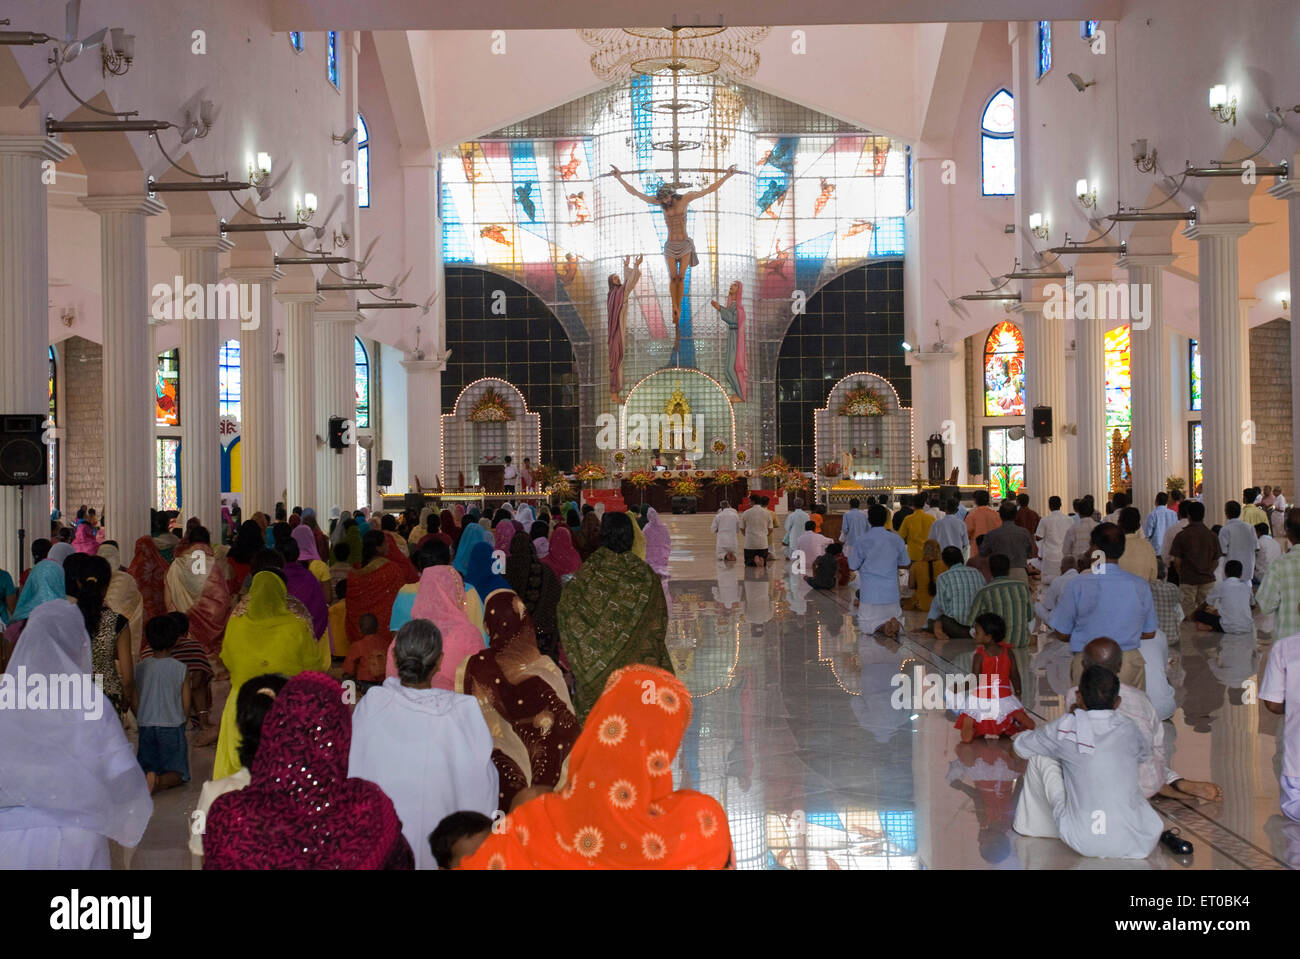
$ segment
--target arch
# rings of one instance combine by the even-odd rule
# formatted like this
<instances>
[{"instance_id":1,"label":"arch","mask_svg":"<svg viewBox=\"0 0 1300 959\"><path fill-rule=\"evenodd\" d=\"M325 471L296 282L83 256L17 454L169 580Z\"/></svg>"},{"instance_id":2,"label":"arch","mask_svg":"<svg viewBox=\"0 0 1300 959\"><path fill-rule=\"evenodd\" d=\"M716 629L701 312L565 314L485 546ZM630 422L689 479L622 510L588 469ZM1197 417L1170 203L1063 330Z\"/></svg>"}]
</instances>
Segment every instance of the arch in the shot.
<instances>
[{"instance_id":1,"label":"arch","mask_svg":"<svg viewBox=\"0 0 1300 959\"><path fill-rule=\"evenodd\" d=\"M910 483L912 444L912 410L902 405L900 395L890 380L867 369L842 376L828 391L825 406L814 411L815 455L819 478L821 465L833 459L838 460L846 450L854 457L854 474L866 473L868 482L886 486L900 486ZM877 416L839 415L840 404L847 398L849 391L860 387L876 392L884 412Z\"/></svg>"},{"instance_id":2,"label":"arch","mask_svg":"<svg viewBox=\"0 0 1300 959\"><path fill-rule=\"evenodd\" d=\"M1119 429L1121 437L1128 438L1131 433L1132 408L1130 343L1131 329L1130 324L1122 324L1106 332L1103 340L1105 409L1104 442L1105 462L1109 465L1111 461L1113 430ZM1120 487L1131 481L1132 476L1122 472L1120 479Z\"/></svg>"},{"instance_id":3,"label":"arch","mask_svg":"<svg viewBox=\"0 0 1300 959\"><path fill-rule=\"evenodd\" d=\"M463 474L468 484L482 485L476 474L478 465L490 455L498 463L506 455L513 455L521 462L524 457L531 457L535 464L541 462L542 450L541 416L529 409L526 397L516 385L503 378L488 376L474 380L463 387L451 405L451 412L440 416L443 469L447 488L453 488L459 485L456 481L457 474ZM490 391L496 391L510 412L510 420L498 423L474 423L469 419L472 409Z\"/></svg>"},{"instance_id":4,"label":"arch","mask_svg":"<svg viewBox=\"0 0 1300 959\"><path fill-rule=\"evenodd\" d=\"M300 31L289 31L288 37L291 48L295 53L301 54L305 48L304 39L304 34Z\"/></svg>"},{"instance_id":5,"label":"arch","mask_svg":"<svg viewBox=\"0 0 1300 959\"><path fill-rule=\"evenodd\" d=\"M995 92L986 103L980 119L981 149L981 191L984 196L1011 196L1015 195L1014 120L1014 95L1003 86Z\"/></svg>"},{"instance_id":6,"label":"arch","mask_svg":"<svg viewBox=\"0 0 1300 959\"><path fill-rule=\"evenodd\" d=\"M702 458L696 463L703 468L730 466L736 446L736 416L730 393L718 379L693 367L670 367L653 371L639 379L629 390L626 401L619 408L619 446L627 447L628 415L646 415L665 412L661 388L659 397L648 398L653 407L645 414L633 408L633 400L637 393L658 377L672 377L664 386L675 387L685 379L703 379L712 385L722 399L707 404L704 411L700 412L698 402L692 407L692 415L708 416L708 410L726 409L726 438L717 435L716 427L711 427L708 421L691 421L702 426L704 436L692 436L702 448ZM714 453L710 446L718 439L724 439L728 448L721 453Z\"/></svg>"},{"instance_id":7,"label":"arch","mask_svg":"<svg viewBox=\"0 0 1300 959\"><path fill-rule=\"evenodd\" d=\"M983 354L983 379L984 415L989 417L1024 416L1026 396L1025 369L1025 347L1023 334L1014 323L1004 320L995 325L986 337Z\"/></svg>"},{"instance_id":8,"label":"arch","mask_svg":"<svg viewBox=\"0 0 1300 959\"><path fill-rule=\"evenodd\" d=\"M355 406L354 423L357 428L369 428L371 424L370 412L372 387L369 356L364 344L359 337L354 337L354 362Z\"/></svg>"}]
</instances>

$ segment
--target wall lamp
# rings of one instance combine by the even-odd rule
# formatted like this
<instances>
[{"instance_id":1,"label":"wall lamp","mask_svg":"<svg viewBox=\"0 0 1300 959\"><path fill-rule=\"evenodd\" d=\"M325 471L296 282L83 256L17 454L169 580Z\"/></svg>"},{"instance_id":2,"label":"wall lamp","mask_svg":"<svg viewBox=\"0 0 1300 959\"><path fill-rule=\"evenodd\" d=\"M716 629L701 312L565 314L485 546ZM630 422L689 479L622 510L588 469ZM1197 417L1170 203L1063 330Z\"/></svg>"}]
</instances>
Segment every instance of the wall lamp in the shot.
<instances>
[{"instance_id":1,"label":"wall lamp","mask_svg":"<svg viewBox=\"0 0 1300 959\"><path fill-rule=\"evenodd\" d=\"M1209 108L1211 112L1220 123L1230 123L1235 126L1236 121L1238 100L1236 91L1230 91L1225 84L1216 84L1209 89Z\"/></svg>"}]
</instances>

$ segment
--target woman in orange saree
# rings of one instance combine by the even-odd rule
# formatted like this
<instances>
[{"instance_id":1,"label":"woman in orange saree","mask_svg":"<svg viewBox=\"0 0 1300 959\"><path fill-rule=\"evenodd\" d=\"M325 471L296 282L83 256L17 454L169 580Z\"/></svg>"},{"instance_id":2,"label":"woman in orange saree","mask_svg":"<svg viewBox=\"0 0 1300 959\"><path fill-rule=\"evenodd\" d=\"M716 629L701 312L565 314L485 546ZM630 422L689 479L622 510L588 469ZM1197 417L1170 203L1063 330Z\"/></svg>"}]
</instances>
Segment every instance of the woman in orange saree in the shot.
<instances>
[{"instance_id":1,"label":"woman in orange saree","mask_svg":"<svg viewBox=\"0 0 1300 959\"><path fill-rule=\"evenodd\" d=\"M380 624L379 633L386 641L391 641L392 633L387 627L397 594L404 585L419 581L408 559L403 566L388 555L389 545L385 532L372 529L363 536L361 566L350 571L347 577L347 635L350 644L359 642L361 638L359 620L364 613L374 613Z\"/></svg>"}]
</instances>

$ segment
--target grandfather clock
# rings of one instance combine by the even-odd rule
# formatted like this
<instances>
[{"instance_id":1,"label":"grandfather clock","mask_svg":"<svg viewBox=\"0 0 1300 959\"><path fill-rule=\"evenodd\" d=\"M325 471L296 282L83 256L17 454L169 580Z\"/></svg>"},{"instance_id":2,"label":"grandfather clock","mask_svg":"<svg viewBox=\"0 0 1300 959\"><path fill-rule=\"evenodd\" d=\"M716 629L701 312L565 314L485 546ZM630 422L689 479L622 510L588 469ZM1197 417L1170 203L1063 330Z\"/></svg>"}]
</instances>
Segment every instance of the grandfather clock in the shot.
<instances>
[{"instance_id":1,"label":"grandfather clock","mask_svg":"<svg viewBox=\"0 0 1300 959\"><path fill-rule=\"evenodd\" d=\"M942 485L946 479L945 447L941 435L936 433L930 435L927 441L927 458L929 483L936 485Z\"/></svg>"}]
</instances>

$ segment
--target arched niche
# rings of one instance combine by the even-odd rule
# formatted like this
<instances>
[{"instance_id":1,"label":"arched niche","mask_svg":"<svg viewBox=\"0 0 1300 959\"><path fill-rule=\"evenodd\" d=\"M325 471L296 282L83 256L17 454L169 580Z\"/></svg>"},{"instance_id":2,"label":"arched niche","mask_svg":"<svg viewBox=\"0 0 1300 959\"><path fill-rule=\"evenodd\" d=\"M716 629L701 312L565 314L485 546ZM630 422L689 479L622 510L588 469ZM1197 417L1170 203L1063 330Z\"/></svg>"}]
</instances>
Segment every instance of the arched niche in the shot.
<instances>
[{"instance_id":1,"label":"arched niche","mask_svg":"<svg viewBox=\"0 0 1300 959\"><path fill-rule=\"evenodd\" d=\"M914 468L912 462L912 409L902 406L897 393L889 381L873 373L863 371L850 374L837 382L828 393L827 406L814 412L817 470L830 461L841 461L846 450L852 457L852 477L867 487L899 487L911 485ZM880 411L879 415L845 415L845 411L853 393L861 389L869 390Z\"/></svg>"},{"instance_id":2,"label":"arched niche","mask_svg":"<svg viewBox=\"0 0 1300 959\"><path fill-rule=\"evenodd\" d=\"M504 379L485 377L468 384L460 393L450 414L441 415L442 457L444 468L444 485L450 488L458 487L458 476L463 475L466 486L482 485L479 474L480 465L488 464L501 465L508 454L518 466L527 456L535 466L540 461L541 449L540 415L529 411L522 393L512 384ZM499 398L499 409L506 411L503 419L484 419L479 412L488 405L492 397Z\"/></svg>"},{"instance_id":3,"label":"arched niche","mask_svg":"<svg viewBox=\"0 0 1300 959\"><path fill-rule=\"evenodd\" d=\"M619 409L619 447L629 449L639 442L643 450L632 454L630 465L634 468L647 464L655 447L665 451L686 449L693 464L702 470L732 466L736 445L735 414L729 393L716 378L693 368L676 367L655 371L640 379L630 390L626 402ZM713 445L720 441L724 448L718 452Z\"/></svg>"}]
</instances>

